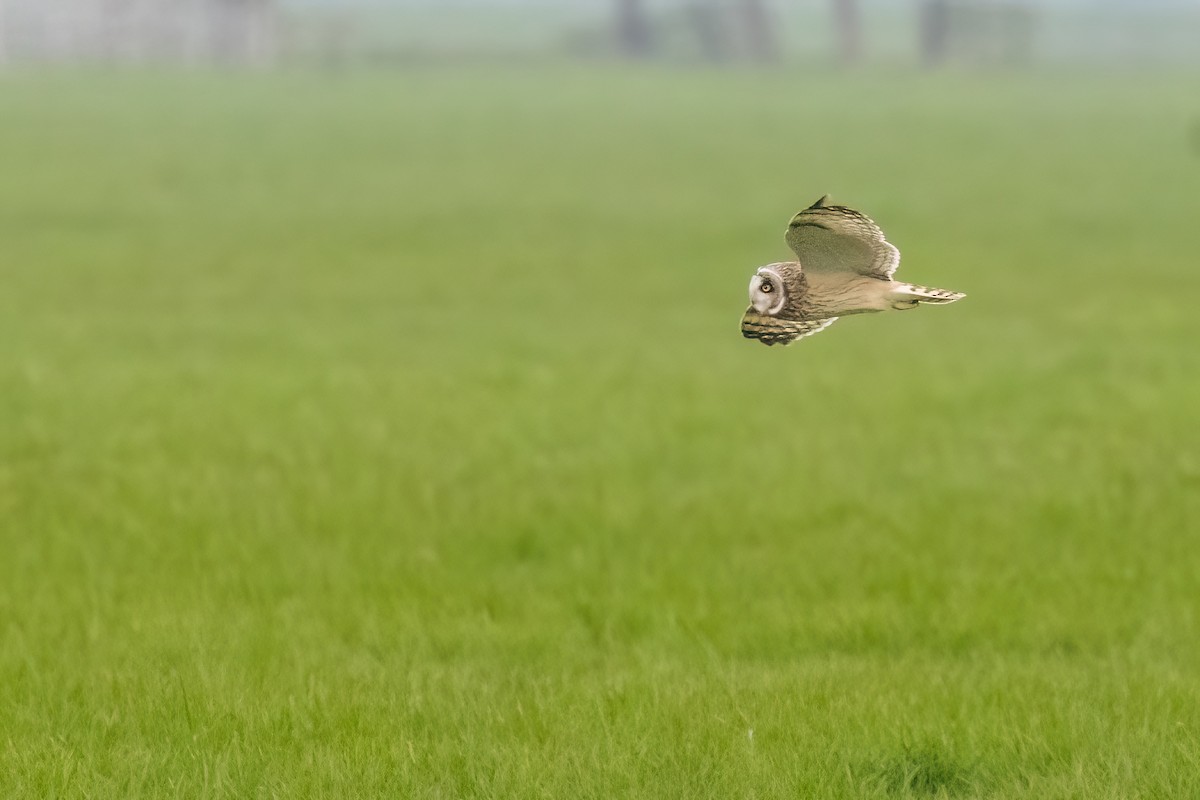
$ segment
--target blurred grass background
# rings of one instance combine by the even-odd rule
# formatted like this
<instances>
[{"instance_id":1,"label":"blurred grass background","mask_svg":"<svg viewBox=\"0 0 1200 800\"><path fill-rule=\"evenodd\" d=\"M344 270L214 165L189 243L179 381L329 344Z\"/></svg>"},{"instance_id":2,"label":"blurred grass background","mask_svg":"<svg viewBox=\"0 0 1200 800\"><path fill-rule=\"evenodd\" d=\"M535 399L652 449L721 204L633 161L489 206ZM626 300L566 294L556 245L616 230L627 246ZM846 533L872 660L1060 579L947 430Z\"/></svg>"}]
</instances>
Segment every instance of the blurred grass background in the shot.
<instances>
[{"instance_id":1,"label":"blurred grass background","mask_svg":"<svg viewBox=\"0 0 1200 800\"><path fill-rule=\"evenodd\" d=\"M1197 232L1200 162L1188 139L1197 114L1194 75L1160 73L890 73L581 66L271 74L9 72L0 82L0 792L7 796L806 797L1181 797L1197 784L1200 475ZM787 255L781 235L789 215L826 192L873 215L903 252L902 278L969 293L956 306L846 320L788 349L760 347L737 333L751 269Z\"/></svg>"}]
</instances>

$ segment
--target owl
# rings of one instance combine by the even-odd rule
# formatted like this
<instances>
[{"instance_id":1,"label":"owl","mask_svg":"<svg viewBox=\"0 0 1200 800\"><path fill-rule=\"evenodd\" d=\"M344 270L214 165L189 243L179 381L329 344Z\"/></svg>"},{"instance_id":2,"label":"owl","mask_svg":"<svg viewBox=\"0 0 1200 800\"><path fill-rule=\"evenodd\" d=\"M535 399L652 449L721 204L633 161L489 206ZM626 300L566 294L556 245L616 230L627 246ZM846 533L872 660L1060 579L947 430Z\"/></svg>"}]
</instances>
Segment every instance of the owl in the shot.
<instances>
[{"instance_id":1,"label":"owl","mask_svg":"<svg viewBox=\"0 0 1200 800\"><path fill-rule=\"evenodd\" d=\"M962 293L899 282L891 279L900 261L899 251L887 241L879 227L868 217L848 207L827 204L828 194L793 217L784 238L799 260L760 266L749 283L750 306L740 322L743 335L767 345L785 345L826 328L841 316L890 310L908 310L922 304L946 304L965 297Z\"/></svg>"}]
</instances>

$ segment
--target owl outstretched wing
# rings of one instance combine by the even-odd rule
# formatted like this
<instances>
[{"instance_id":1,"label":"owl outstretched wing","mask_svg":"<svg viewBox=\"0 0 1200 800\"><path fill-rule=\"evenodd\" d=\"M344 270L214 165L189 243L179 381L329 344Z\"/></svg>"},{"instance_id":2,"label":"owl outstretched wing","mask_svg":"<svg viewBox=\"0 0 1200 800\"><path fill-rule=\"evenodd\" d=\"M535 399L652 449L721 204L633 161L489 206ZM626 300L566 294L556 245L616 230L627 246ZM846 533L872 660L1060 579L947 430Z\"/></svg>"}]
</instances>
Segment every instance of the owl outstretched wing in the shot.
<instances>
[{"instance_id":1,"label":"owl outstretched wing","mask_svg":"<svg viewBox=\"0 0 1200 800\"><path fill-rule=\"evenodd\" d=\"M826 205L828 194L811 206L795 215L790 223L785 237L788 245L796 254L803 270L810 272L847 272L889 281L898 266L900 258L899 251L886 240L880 228L867 216L844 206Z\"/></svg>"},{"instance_id":2,"label":"owl outstretched wing","mask_svg":"<svg viewBox=\"0 0 1200 800\"><path fill-rule=\"evenodd\" d=\"M833 323L838 317L812 320L787 320L760 314L751 305L742 318L741 329L744 337L758 340L769 346L777 344L786 345L800 338L819 332Z\"/></svg>"}]
</instances>

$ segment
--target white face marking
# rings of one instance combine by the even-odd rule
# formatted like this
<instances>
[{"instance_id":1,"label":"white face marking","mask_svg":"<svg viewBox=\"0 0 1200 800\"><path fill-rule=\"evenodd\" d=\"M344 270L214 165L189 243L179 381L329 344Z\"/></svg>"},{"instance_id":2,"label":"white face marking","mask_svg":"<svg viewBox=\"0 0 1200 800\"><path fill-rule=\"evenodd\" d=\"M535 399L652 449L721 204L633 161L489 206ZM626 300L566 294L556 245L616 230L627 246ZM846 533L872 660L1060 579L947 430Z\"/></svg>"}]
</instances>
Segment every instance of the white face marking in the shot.
<instances>
[{"instance_id":1,"label":"white face marking","mask_svg":"<svg viewBox=\"0 0 1200 800\"><path fill-rule=\"evenodd\" d=\"M761 267L752 278L749 287L749 296L751 304L759 314L774 314L781 310L786 299L786 293L784 283L779 273L769 267Z\"/></svg>"}]
</instances>

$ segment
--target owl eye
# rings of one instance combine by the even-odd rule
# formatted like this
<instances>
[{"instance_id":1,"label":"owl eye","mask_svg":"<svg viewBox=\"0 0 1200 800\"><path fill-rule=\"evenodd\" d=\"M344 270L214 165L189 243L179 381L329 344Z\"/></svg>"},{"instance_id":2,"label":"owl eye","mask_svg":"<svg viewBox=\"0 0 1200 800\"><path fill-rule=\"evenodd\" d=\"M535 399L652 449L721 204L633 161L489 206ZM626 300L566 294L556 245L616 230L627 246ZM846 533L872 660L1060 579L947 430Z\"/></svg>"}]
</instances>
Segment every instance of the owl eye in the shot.
<instances>
[{"instance_id":1,"label":"owl eye","mask_svg":"<svg viewBox=\"0 0 1200 800\"><path fill-rule=\"evenodd\" d=\"M773 287L772 283L768 281L764 281L760 286L760 291L764 293L770 293L773 291Z\"/></svg>"}]
</instances>

